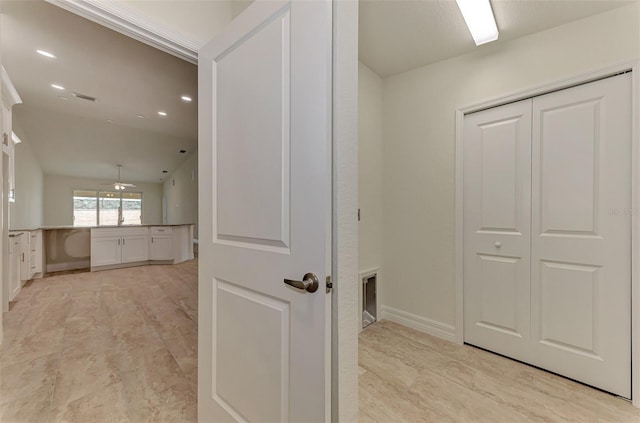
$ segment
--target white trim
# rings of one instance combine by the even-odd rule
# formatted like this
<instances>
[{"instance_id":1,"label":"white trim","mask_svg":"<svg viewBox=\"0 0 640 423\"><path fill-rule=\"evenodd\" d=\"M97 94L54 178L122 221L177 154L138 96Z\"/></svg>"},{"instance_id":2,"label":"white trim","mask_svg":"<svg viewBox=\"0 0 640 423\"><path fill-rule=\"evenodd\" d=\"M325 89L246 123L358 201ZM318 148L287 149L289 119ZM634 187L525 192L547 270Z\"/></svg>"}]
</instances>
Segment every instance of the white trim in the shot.
<instances>
[{"instance_id":1,"label":"white trim","mask_svg":"<svg viewBox=\"0 0 640 423\"><path fill-rule=\"evenodd\" d=\"M632 65L632 194L632 238L631 255L632 267L631 272L632 276L631 285L631 323L632 329L631 336L632 394L632 403L634 407L640 408L640 371L640 307L636 307L640 304L640 220L637 215L640 208L640 129L638 125L640 117L640 74L640 60Z\"/></svg>"},{"instance_id":2,"label":"white trim","mask_svg":"<svg viewBox=\"0 0 640 423\"><path fill-rule=\"evenodd\" d=\"M636 61L626 61L592 71L586 72L575 76L537 85L527 89L519 90L462 107L456 110L466 114L505 104L538 96L594 81L608 77L624 71L633 70L637 64Z\"/></svg>"},{"instance_id":3,"label":"white trim","mask_svg":"<svg viewBox=\"0 0 640 423\"><path fill-rule=\"evenodd\" d=\"M464 288L463 261L463 158L463 119L466 114L559 90L611 76L621 72L632 70L632 116L636 117L632 121L632 246L631 309L632 331L631 335L632 353L632 404L640 409L640 395L633 394L640 392L640 307L633 306L640 303L640 218L640 160L640 130L638 123L640 116L640 74L640 61L626 61L611 66L588 72L569 78L561 79L462 107L456 110L455 157L456 168L455 173L455 299L456 308L455 315L455 341L460 344L464 342L464 309L463 292Z\"/></svg>"},{"instance_id":4,"label":"white trim","mask_svg":"<svg viewBox=\"0 0 640 423\"><path fill-rule=\"evenodd\" d=\"M46 0L47 2L135 39L158 49L166 52L191 63L197 64L198 54L201 42L171 30L151 20L145 15L118 1L100 0Z\"/></svg>"},{"instance_id":5,"label":"white trim","mask_svg":"<svg viewBox=\"0 0 640 423\"><path fill-rule=\"evenodd\" d=\"M22 103L22 100L18 93L9 76L4 66L0 66L0 77L2 85L2 100L10 109L13 105Z\"/></svg>"},{"instance_id":6,"label":"white trim","mask_svg":"<svg viewBox=\"0 0 640 423\"><path fill-rule=\"evenodd\" d=\"M426 318L407 312L393 308L388 306L382 305L379 320L388 320L414 329L451 342L455 342L456 331L454 326Z\"/></svg>"}]
</instances>

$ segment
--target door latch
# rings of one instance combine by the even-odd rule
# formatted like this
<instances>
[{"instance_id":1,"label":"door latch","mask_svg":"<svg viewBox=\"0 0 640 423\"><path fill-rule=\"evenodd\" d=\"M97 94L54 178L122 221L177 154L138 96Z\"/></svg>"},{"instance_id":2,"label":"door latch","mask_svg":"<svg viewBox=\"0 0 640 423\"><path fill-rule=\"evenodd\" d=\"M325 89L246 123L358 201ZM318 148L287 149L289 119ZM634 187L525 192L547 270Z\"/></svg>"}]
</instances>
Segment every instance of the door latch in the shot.
<instances>
[{"instance_id":1,"label":"door latch","mask_svg":"<svg viewBox=\"0 0 640 423\"><path fill-rule=\"evenodd\" d=\"M327 276L326 277L326 293L330 293L333 287L332 280L330 275L329 275Z\"/></svg>"}]
</instances>

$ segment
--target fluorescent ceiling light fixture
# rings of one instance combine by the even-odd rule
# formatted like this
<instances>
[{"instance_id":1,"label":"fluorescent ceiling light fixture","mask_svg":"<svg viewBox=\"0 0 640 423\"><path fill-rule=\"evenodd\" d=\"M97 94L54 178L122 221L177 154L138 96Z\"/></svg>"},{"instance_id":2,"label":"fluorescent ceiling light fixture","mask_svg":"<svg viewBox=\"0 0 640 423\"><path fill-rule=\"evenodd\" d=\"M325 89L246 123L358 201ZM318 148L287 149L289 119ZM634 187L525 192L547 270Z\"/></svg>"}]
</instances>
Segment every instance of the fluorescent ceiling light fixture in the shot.
<instances>
[{"instance_id":1,"label":"fluorescent ceiling light fixture","mask_svg":"<svg viewBox=\"0 0 640 423\"><path fill-rule=\"evenodd\" d=\"M37 49L36 52L41 55L46 57L49 58L55 59L56 57L55 55L47 51L39 49Z\"/></svg>"},{"instance_id":2,"label":"fluorescent ceiling light fixture","mask_svg":"<svg viewBox=\"0 0 640 423\"><path fill-rule=\"evenodd\" d=\"M185 102L191 102L192 100L193 99L189 96L184 95L180 98Z\"/></svg>"},{"instance_id":3,"label":"fluorescent ceiling light fixture","mask_svg":"<svg viewBox=\"0 0 640 423\"><path fill-rule=\"evenodd\" d=\"M138 113L137 118L143 119L145 116L141 114L139 114Z\"/></svg>"},{"instance_id":4,"label":"fluorescent ceiling light fixture","mask_svg":"<svg viewBox=\"0 0 640 423\"><path fill-rule=\"evenodd\" d=\"M66 89L62 86L55 84L51 84L51 87L59 90L63 90Z\"/></svg>"},{"instance_id":5,"label":"fluorescent ceiling light fixture","mask_svg":"<svg viewBox=\"0 0 640 423\"><path fill-rule=\"evenodd\" d=\"M14 144L18 144L22 142L22 141L12 130L12 139L14 143Z\"/></svg>"},{"instance_id":6,"label":"fluorescent ceiling light fixture","mask_svg":"<svg viewBox=\"0 0 640 423\"><path fill-rule=\"evenodd\" d=\"M166 117L167 115L167 113L163 111L158 111L158 113L157 111L158 115L163 116L161 117Z\"/></svg>"},{"instance_id":7,"label":"fluorescent ceiling light fixture","mask_svg":"<svg viewBox=\"0 0 640 423\"><path fill-rule=\"evenodd\" d=\"M456 0L459 8L463 16L469 30L476 44L479 45L497 40L499 33L489 0Z\"/></svg>"}]
</instances>

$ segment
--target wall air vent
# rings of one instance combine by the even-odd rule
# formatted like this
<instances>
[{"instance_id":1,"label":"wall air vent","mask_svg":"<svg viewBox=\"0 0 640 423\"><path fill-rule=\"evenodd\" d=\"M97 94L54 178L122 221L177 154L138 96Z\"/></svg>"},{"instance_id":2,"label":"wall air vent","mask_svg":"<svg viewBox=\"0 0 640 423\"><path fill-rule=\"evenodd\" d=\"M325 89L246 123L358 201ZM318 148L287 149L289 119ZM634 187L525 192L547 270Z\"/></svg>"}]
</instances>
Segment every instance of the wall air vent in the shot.
<instances>
[{"instance_id":1,"label":"wall air vent","mask_svg":"<svg viewBox=\"0 0 640 423\"><path fill-rule=\"evenodd\" d=\"M97 102L98 100L97 98L93 97L83 94L75 92L73 92L73 95L77 98L93 102Z\"/></svg>"}]
</instances>

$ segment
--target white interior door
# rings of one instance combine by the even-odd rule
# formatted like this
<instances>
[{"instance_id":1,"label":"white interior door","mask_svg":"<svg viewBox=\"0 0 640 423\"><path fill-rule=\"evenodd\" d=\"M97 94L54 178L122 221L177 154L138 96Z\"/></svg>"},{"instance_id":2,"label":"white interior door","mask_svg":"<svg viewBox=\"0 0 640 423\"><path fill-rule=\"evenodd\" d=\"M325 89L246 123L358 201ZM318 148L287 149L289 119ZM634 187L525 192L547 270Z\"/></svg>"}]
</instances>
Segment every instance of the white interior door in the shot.
<instances>
[{"instance_id":1,"label":"white interior door","mask_svg":"<svg viewBox=\"0 0 640 423\"><path fill-rule=\"evenodd\" d=\"M464 136L464 341L535 365L628 398L631 391L631 75L625 74L465 116Z\"/></svg>"},{"instance_id":2,"label":"white interior door","mask_svg":"<svg viewBox=\"0 0 640 423\"><path fill-rule=\"evenodd\" d=\"M325 290L325 278L330 268L331 188L331 1L271 1L254 3L199 53L199 243L199 357L198 410L200 422L240 421L259 422L321 422L330 419L330 330L329 295ZM284 279L301 281L306 273L315 273L320 283L315 293L285 284Z\"/></svg>"},{"instance_id":3,"label":"white interior door","mask_svg":"<svg viewBox=\"0 0 640 423\"><path fill-rule=\"evenodd\" d=\"M625 74L539 97L533 99L532 270L532 328L534 364L628 398L631 394L631 107L631 74Z\"/></svg>"},{"instance_id":4,"label":"white interior door","mask_svg":"<svg viewBox=\"0 0 640 423\"><path fill-rule=\"evenodd\" d=\"M530 261L531 151L531 99L465 116L464 127L464 234L464 329L465 341L524 361L528 360L530 334Z\"/></svg>"}]
</instances>

